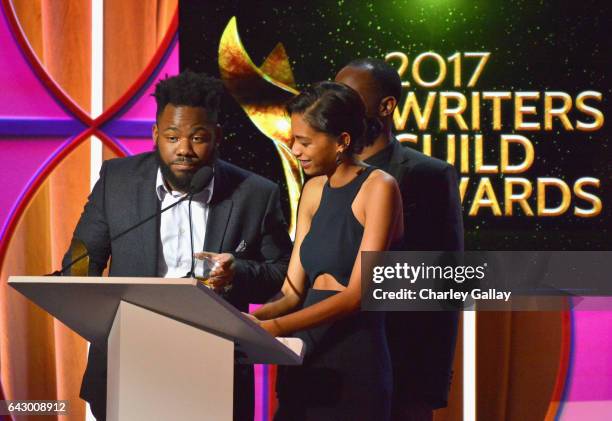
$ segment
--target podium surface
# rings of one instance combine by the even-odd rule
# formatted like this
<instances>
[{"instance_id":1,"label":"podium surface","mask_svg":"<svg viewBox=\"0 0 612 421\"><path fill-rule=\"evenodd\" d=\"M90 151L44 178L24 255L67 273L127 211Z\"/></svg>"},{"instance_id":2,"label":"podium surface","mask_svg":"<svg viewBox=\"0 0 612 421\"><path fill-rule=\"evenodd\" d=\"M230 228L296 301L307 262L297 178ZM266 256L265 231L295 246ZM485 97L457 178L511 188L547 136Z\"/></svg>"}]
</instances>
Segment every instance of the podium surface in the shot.
<instances>
[{"instance_id":1,"label":"podium surface","mask_svg":"<svg viewBox=\"0 0 612 421\"><path fill-rule=\"evenodd\" d=\"M163 419L200 420L231 420L233 404L233 363L264 363L290 365L301 364L304 351L302 340L295 338L274 338L213 291L195 279L104 277L14 277L9 277L9 285L14 288L96 346L108 350L107 420L140 420Z\"/></svg>"},{"instance_id":2,"label":"podium surface","mask_svg":"<svg viewBox=\"0 0 612 421\"><path fill-rule=\"evenodd\" d=\"M254 363L292 365L301 364L303 352L297 342L283 338L275 339L230 304L196 279L184 278L90 277L60 277L10 276L9 285L61 321L85 339L93 343L105 343L121 300L152 311L234 342L237 348L239 363ZM284 344L297 345L297 354Z\"/></svg>"}]
</instances>

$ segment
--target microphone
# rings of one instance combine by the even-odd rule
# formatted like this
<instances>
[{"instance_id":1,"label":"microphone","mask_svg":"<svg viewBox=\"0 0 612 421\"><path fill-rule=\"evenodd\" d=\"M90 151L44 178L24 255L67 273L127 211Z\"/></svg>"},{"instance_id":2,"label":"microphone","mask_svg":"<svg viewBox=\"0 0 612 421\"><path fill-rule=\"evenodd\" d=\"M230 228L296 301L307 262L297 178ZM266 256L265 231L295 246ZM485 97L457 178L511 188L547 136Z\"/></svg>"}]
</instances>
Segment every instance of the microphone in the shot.
<instances>
[{"instance_id":1,"label":"microphone","mask_svg":"<svg viewBox=\"0 0 612 421\"><path fill-rule=\"evenodd\" d=\"M204 166L196 171L192 178L189 190L189 194L192 195L196 194L200 192L208 185L214 174L213 168L209 166Z\"/></svg>"},{"instance_id":2,"label":"microphone","mask_svg":"<svg viewBox=\"0 0 612 421\"><path fill-rule=\"evenodd\" d=\"M109 240L112 242L142 225L152 219L160 215L166 211L174 207L185 200L189 200L191 202L192 197L203 190L208 185L214 174L213 168L209 166L204 166L196 171L192 178L189 189L188 194L176 202L164 208L114 236ZM62 276L64 272L89 255L89 251L87 251L60 269L46 275L47 276ZM192 241L192 274L194 265L193 256L193 238ZM191 216L190 218L190 230L191 228Z\"/></svg>"}]
</instances>

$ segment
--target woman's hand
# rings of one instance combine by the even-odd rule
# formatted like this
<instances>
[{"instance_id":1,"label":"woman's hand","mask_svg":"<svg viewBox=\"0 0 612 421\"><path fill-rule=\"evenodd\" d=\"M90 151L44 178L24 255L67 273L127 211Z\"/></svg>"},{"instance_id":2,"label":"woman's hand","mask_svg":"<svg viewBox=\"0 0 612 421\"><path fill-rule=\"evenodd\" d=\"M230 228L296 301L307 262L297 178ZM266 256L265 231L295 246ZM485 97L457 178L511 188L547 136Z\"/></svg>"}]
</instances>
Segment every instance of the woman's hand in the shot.
<instances>
[{"instance_id":1,"label":"woman's hand","mask_svg":"<svg viewBox=\"0 0 612 421\"><path fill-rule=\"evenodd\" d=\"M255 323L259 325L261 325L262 322L256 317L253 315L248 313L242 312L242 314L248 318L250 320Z\"/></svg>"},{"instance_id":2,"label":"woman's hand","mask_svg":"<svg viewBox=\"0 0 612 421\"><path fill-rule=\"evenodd\" d=\"M273 336L279 336L281 332L279 323L276 319L266 320L260 320L252 314L246 313L241 313L248 318L253 322L257 324L266 331Z\"/></svg>"},{"instance_id":3,"label":"woman's hand","mask_svg":"<svg viewBox=\"0 0 612 421\"><path fill-rule=\"evenodd\" d=\"M258 325L265 330L270 334L275 337L280 335L280 327L278 322L276 319L266 320L260 320L252 314L242 312L242 314Z\"/></svg>"},{"instance_id":4,"label":"woman's hand","mask_svg":"<svg viewBox=\"0 0 612 421\"><path fill-rule=\"evenodd\" d=\"M261 327L265 330L271 335L275 337L280 336L281 332L279 324L277 320L275 319L270 320L261 321L260 323L260 327Z\"/></svg>"}]
</instances>

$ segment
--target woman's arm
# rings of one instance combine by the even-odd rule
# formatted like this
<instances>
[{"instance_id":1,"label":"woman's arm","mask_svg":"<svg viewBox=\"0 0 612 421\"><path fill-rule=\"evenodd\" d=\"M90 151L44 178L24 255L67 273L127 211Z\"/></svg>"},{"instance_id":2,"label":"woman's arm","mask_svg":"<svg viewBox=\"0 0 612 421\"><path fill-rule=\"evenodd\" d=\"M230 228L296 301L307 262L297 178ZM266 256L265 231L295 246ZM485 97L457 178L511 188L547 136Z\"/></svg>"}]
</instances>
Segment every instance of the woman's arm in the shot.
<instances>
[{"instance_id":1,"label":"woman's arm","mask_svg":"<svg viewBox=\"0 0 612 421\"><path fill-rule=\"evenodd\" d=\"M400 238L403 233L402 208L401 196L395 179L382 171L376 171L364 184L362 191L358 196L364 194L356 204L355 214L358 219L362 215L364 219L364 232L360 246L347 288L332 296L320 302L296 312L280 317L262 322L261 326L274 336L280 336L312 327L341 318L359 309L361 301L361 251L383 251L388 249L392 241Z\"/></svg>"},{"instance_id":2,"label":"woman's arm","mask_svg":"<svg viewBox=\"0 0 612 421\"><path fill-rule=\"evenodd\" d=\"M295 240L286 276L281 291L282 297L272 302L267 303L251 314L260 320L267 320L290 313L293 310L301 303L305 295L306 275L302 266L300 258L300 248L303 240L310 227L312 218L320 201L324 181L322 177L315 177L306 183L302 192L298 209L298 213Z\"/></svg>"}]
</instances>

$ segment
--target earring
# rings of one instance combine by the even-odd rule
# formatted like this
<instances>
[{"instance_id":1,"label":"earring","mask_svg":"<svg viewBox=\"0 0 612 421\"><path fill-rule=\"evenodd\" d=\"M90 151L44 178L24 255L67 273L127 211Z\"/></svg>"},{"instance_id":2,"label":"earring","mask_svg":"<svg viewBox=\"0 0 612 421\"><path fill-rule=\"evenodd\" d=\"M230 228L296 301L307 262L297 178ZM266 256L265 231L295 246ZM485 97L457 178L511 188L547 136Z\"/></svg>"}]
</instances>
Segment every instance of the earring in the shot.
<instances>
[{"instance_id":1,"label":"earring","mask_svg":"<svg viewBox=\"0 0 612 421\"><path fill-rule=\"evenodd\" d=\"M338 151L336 155L336 157L335 162L338 167L342 162L342 156L343 152L342 151Z\"/></svg>"}]
</instances>

